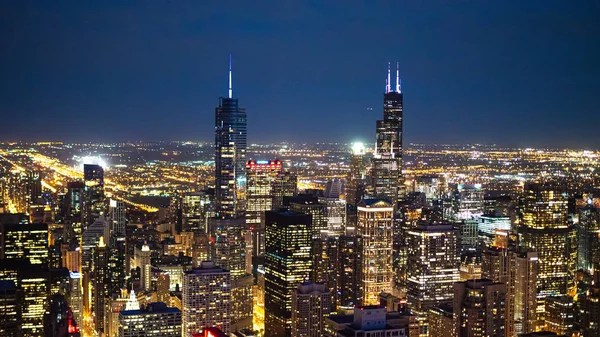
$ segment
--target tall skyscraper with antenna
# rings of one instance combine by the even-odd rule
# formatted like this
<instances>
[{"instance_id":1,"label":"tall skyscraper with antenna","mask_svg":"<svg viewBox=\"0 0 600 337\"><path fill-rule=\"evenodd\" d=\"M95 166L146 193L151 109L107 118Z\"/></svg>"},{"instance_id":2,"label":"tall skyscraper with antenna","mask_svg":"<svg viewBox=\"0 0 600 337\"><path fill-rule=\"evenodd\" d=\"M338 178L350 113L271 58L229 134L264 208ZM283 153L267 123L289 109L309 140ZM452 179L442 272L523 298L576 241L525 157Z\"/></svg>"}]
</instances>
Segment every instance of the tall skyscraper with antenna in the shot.
<instances>
[{"instance_id":1,"label":"tall skyscraper with antenna","mask_svg":"<svg viewBox=\"0 0 600 337\"><path fill-rule=\"evenodd\" d=\"M401 84L399 74L399 63L396 64L396 80L395 89L392 90L391 73L390 65L388 62L388 68L386 85L386 89L384 95L383 119L376 122L376 148L373 160L373 180L376 197L388 199L395 205L399 199L404 193L404 183L402 175L402 167L403 163L402 159L403 149L402 136L403 114L403 95L401 91Z\"/></svg>"},{"instance_id":2,"label":"tall skyscraper with antenna","mask_svg":"<svg viewBox=\"0 0 600 337\"><path fill-rule=\"evenodd\" d=\"M217 216L222 219L231 218L242 215L245 208L246 162L247 134L247 119L246 110L238 106L238 99L233 98L232 79L232 63L230 54L229 71L229 88L228 97L219 97L219 105L215 111L215 148L216 152L215 161L215 180L217 211Z\"/></svg>"}]
</instances>

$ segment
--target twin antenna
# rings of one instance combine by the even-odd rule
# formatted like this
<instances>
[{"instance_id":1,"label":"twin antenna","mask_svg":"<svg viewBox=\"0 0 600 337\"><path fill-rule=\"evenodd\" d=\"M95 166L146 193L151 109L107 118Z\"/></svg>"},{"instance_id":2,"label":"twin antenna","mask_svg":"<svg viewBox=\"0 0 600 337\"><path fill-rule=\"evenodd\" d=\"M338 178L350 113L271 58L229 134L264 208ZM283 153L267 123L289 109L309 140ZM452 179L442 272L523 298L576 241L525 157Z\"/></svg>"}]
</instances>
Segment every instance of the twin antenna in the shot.
<instances>
[{"instance_id":1,"label":"twin antenna","mask_svg":"<svg viewBox=\"0 0 600 337\"><path fill-rule=\"evenodd\" d=\"M396 85L395 92L400 93L401 93L401 81L399 75L399 62L397 62L396 65ZM392 63L388 62L387 76L386 85L386 93L392 92L391 87L391 81L390 72L391 64Z\"/></svg>"}]
</instances>

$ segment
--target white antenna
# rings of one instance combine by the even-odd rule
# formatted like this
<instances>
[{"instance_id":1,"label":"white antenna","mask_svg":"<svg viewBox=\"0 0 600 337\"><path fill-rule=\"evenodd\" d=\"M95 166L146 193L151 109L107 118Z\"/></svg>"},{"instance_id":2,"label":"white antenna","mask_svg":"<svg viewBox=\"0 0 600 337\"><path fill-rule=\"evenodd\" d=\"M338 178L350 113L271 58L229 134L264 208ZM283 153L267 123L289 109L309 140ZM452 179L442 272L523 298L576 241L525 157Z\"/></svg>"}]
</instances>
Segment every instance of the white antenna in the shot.
<instances>
[{"instance_id":1,"label":"white antenna","mask_svg":"<svg viewBox=\"0 0 600 337\"><path fill-rule=\"evenodd\" d=\"M232 98L232 57L230 53L229 72L229 98Z\"/></svg>"},{"instance_id":2,"label":"white antenna","mask_svg":"<svg viewBox=\"0 0 600 337\"><path fill-rule=\"evenodd\" d=\"M397 62L396 69L396 92L399 93L401 92L400 80L399 75L399 62Z\"/></svg>"},{"instance_id":3,"label":"white antenna","mask_svg":"<svg viewBox=\"0 0 600 337\"><path fill-rule=\"evenodd\" d=\"M390 69L390 62L388 62L387 80L386 91L386 93L389 93L391 90L391 86Z\"/></svg>"}]
</instances>

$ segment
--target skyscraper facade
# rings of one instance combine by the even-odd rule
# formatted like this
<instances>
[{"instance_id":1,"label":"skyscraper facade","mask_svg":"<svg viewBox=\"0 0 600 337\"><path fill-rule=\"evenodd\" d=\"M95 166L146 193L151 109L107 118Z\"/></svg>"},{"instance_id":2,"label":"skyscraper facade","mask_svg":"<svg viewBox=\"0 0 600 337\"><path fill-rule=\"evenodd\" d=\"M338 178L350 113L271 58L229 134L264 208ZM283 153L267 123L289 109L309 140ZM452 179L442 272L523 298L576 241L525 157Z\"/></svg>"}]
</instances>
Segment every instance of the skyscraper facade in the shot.
<instances>
[{"instance_id":1,"label":"skyscraper facade","mask_svg":"<svg viewBox=\"0 0 600 337\"><path fill-rule=\"evenodd\" d=\"M229 81L229 97L219 97L219 105L215 111L215 148L216 152L215 161L216 178L215 185L215 192L217 208L217 216L221 218L229 218L241 215L245 208L246 170L247 124L247 117L245 108L239 107L238 99L232 97L232 81L231 58L230 58Z\"/></svg>"},{"instance_id":2,"label":"skyscraper facade","mask_svg":"<svg viewBox=\"0 0 600 337\"><path fill-rule=\"evenodd\" d=\"M249 160L246 165L247 179L247 198L246 221L252 232L252 252L253 270L255 273L258 268L263 269L264 260L265 226L265 212L273 209L273 190L277 177L282 173L282 165L280 160L268 160L261 161Z\"/></svg>"},{"instance_id":3,"label":"skyscraper facade","mask_svg":"<svg viewBox=\"0 0 600 337\"><path fill-rule=\"evenodd\" d=\"M576 265L576 233L575 228L568 220L568 198L566 193L550 185L534 184L527 184L524 188L524 194L520 202L520 224L518 228L519 244L533 251L537 251L540 261L538 283L538 297L554 296L567 294L568 288L574 284L574 273Z\"/></svg>"},{"instance_id":4,"label":"skyscraper facade","mask_svg":"<svg viewBox=\"0 0 600 337\"><path fill-rule=\"evenodd\" d=\"M292 320L292 293L299 284L307 280L310 274L312 265L311 254L311 215L289 210L266 211L265 280L265 336L274 337L291 336Z\"/></svg>"},{"instance_id":5,"label":"skyscraper facade","mask_svg":"<svg viewBox=\"0 0 600 337\"><path fill-rule=\"evenodd\" d=\"M386 90L384 97L384 104L383 119L376 122L376 146L372 167L374 190L377 197L389 199L395 205L404 193L404 183L402 175L402 167L403 163L402 159L403 151L402 135L403 123L403 96L400 83L398 64L396 71L396 84L395 89L392 89L390 74L390 67L388 63L388 72Z\"/></svg>"},{"instance_id":6,"label":"skyscraper facade","mask_svg":"<svg viewBox=\"0 0 600 337\"><path fill-rule=\"evenodd\" d=\"M292 294L292 337L320 337L324 335L324 319L334 310L332 301L333 297L331 292L326 288L324 284L320 283L305 282L299 285L297 289Z\"/></svg>"},{"instance_id":7,"label":"skyscraper facade","mask_svg":"<svg viewBox=\"0 0 600 337\"><path fill-rule=\"evenodd\" d=\"M393 244L393 206L389 201L378 199L364 199L358 205L358 226L357 230L362 239L362 264L362 279L364 295L362 299L364 305L374 305L379 303L378 297L381 292L391 292L392 288L393 274L392 264Z\"/></svg>"},{"instance_id":8,"label":"skyscraper facade","mask_svg":"<svg viewBox=\"0 0 600 337\"><path fill-rule=\"evenodd\" d=\"M231 321L231 276L228 270L216 266L211 262L202 262L201 267L188 270L184 274L182 300L183 310L182 318L183 326L183 336L189 336L202 330L206 327L218 327L225 332L229 332Z\"/></svg>"},{"instance_id":9,"label":"skyscraper facade","mask_svg":"<svg viewBox=\"0 0 600 337\"><path fill-rule=\"evenodd\" d=\"M460 337L506 337L505 327L506 293L506 284L502 283L494 283L493 281L485 279L476 279L463 282L458 282L454 284L454 306L453 310L455 321L455 336Z\"/></svg>"},{"instance_id":10,"label":"skyscraper facade","mask_svg":"<svg viewBox=\"0 0 600 337\"><path fill-rule=\"evenodd\" d=\"M419 322L421 335L427 335L428 329L426 318L428 310L453 297L453 284L459 280L459 270L460 258L457 253L457 233L451 224L421 224L406 231L407 235L407 266L406 270L407 288L407 300L411 311L415 313Z\"/></svg>"},{"instance_id":11,"label":"skyscraper facade","mask_svg":"<svg viewBox=\"0 0 600 337\"><path fill-rule=\"evenodd\" d=\"M104 213L105 204L104 181L104 170L100 165L94 164L84 164L84 182L85 186L83 210L84 220L83 226L86 228L98 217Z\"/></svg>"}]
</instances>

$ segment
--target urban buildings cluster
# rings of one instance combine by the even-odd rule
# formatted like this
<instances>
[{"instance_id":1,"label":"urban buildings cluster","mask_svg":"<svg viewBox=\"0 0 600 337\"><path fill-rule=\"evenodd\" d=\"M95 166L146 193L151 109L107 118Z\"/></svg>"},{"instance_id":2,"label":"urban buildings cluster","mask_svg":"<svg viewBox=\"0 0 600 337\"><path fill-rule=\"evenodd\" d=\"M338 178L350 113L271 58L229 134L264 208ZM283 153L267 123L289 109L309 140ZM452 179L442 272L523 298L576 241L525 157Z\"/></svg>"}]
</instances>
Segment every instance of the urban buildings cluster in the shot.
<instances>
[{"instance_id":1,"label":"urban buildings cluster","mask_svg":"<svg viewBox=\"0 0 600 337\"><path fill-rule=\"evenodd\" d=\"M247 143L247 112L233 95L231 68L228 97L221 97L215 112L215 141L213 147L189 142L123 144L2 143L0 150L0 336L132 336L231 336L300 337L389 336L430 337L600 336L600 195L598 188L598 153L589 151L510 149L495 147L403 144L403 97L397 63L394 77L389 64L381 119L375 122L375 144L260 145ZM117 164L91 163L86 153L110 158Z\"/></svg>"}]
</instances>

